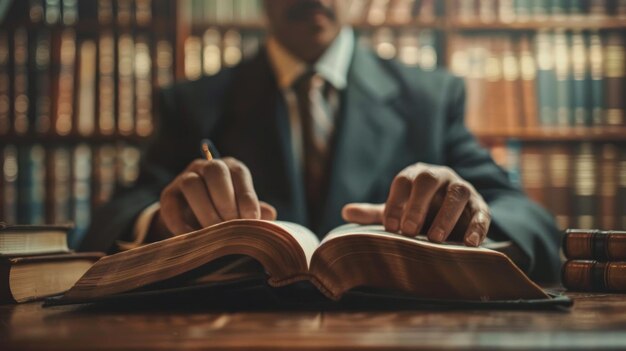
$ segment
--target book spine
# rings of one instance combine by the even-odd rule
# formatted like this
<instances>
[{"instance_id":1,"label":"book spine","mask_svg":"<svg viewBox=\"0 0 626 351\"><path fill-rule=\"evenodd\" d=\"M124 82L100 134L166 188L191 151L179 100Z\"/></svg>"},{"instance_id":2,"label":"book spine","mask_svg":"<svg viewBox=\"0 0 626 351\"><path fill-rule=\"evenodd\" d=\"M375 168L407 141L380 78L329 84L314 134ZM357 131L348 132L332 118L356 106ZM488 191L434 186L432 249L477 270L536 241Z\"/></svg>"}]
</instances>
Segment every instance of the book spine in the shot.
<instances>
[{"instance_id":1,"label":"book spine","mask_svg":"<svg viewBox=\"0 0 626 351\"><path fill-rule=\"evenodd\" d=\"M570 110L571 101L570 92L570 72L570 57L567 36L565 32L558 29L554 36L554 56L556 80L556 124L560 127L567 127L573 125Z\"/></svg>"},{"instance_id":2,"label":"book spine","mask_svg":"<svg viewBox=\"0 0 626 351\"><path fill-rule=\"evenodd\" d=\"M36 75L36 85L34 95L36 99L34 109L34 117L33 126L36 132L40 134L45 134L49 132L51 127L51 115L52 111L51 90L51 72L50 68L51 56L51 44L50 33L42 29L38 35L36 47L34 64Z\"/></svg>"},{"instance_id":3,"label":"book spine","mask_svg":"<svg viewBox=\"0 0 626 351\"><path fill-rule=\"evenodd\" d=\"M579 259L605 261L626 261L626 231L581 230L577 229L570 229L565 231L563 239L563 247L564 255L569 259Z\"/></svg>"},{"instance_id":4,"label":"book spine","mask_svg":"<svg viewBox=\"0 0 626 351\"><path fill-rule=\"evenodd\" d=\"M242 58L241 41L241 34L236 30L232 29L226 31L223 36L223 65L226 67L232 67L236 65L241 62Z\"/></svg>"},{"instance_id":5,"label":"book spine","mask_svg":"<svg viewBox=\"0 0 626 351\"><path fill-rule=\"evenodd\" d=\"M556 77L554 67L554 60L552 46L552 37L550 33L546 31L539 31L536 37L536 43L537 47L536 51L537 59L537 98L539 105L539 112L540 124L545 127L556 126L556 108L555 104L556 98Z\"/></svg>"},{"instance_id":6,"label":"book spine","mask_svg":"<svg viewBox=\"0 0 626 351\"><path fill-rule=\"evenodd\" d=\"M541 22L546 21L550 12L549 0L533 0L532 7L532 18L534 21Z\"/></svg>"},{"instance_id":7,"label":"book spine","mask_svg":"<svg viewBox=\"0 0 626 351\"><path fill-rule=\"evenodd\" d=\"M527 36L523 36L520 41L519 46L520 74L523 119L522 126L529 129L536 129L539 123L538 119L537 110L536 82L537 70L536 63L531 49L530 38Z\"/></svg>"},{"instance_id":8,"label":"book spine","mask_svg":"<svg viewBox=\"0 0 626 351\"><path fill-rule=\"evenodd\" d=\"M11 72L9 63L10 61L9 36L6 30L0 29L0 135L5 135L9 133L11 125L10 114L11 116L11 105L10 84L11 86L10 72Z\"/></svg>"},{"instance_id":9,"label":"book spine","mask_svg":"<svg viewBox=\"0 0 626 351\"><path fill-rule=\"evenodd\" d=\"M571 196L572 191L571 180L572 171L571 168L571 153L569 145L555 145L549 147L546 151L548 174L548 181L549 185L547 191L546 206L555 217L556 222L560 228L568 228L571 224L571 205L572 201Z\"/></svg>"},{"instance_id":10,"label":"book spine","mask_svg":"<svg viewBox=\"0 0 626 351\"><path fill-rule=\"evenodd\" d=\"M415 67L419 65L419 42L418 40L419 34L417 30L407 29L401 32L398 37L398 60L407 66L411 66Z\"/></svg>"},{"instance_id":11,"label":"book spine","mask_svg":"<svg viewBox=\"0 0 626 351\"><path fill-rule=\"evenodd\" d=\"M57 147L52 150L48 165L49 174L48 185L48 216L50 223L56 223L61 224L70 222L71 218L72 170L72 156L70 150L65 147Z\"/></svg>"},{"instance_id":12,"label":"book spine","mask_svg":"<svg viewBox=\"0 0 626 351\"><path fill-rule=\"evenodd\" d=\"M57 100L56 113L54 117L54 130L57 135L65 136L71 133L74 127L73 123L74 113L74 79L76 52L75 35L73 29L69 28L64 30L61 35L60 52L60 65L58 77L58 96Z\"/></svg>"},{"instance_id":13,"label":"book spine","mask_svg":"<svg viewBox=\"0 0 626 351\"><path fill-rule=\"evenodd\" d=\"M594 146L588 142L584 142L579 145L574 164L574 201L575 207L574 214L576 218L575 224L577 228L581 228L586 229L596 227L597 201L596 190L597 190L596 167L596 163L594 150Z\"/></svg>"},{"instance_id":14,"label":"book spine","mask_svg":"<svg viewBox=\"0 0 626 351\"><path fill-rule=\"evenodd\" d=\"M617 202L616 209L617 224L617 228L626 228L626 146L622 145L620 149L620 153L617 167L618 169L618 177L616 193Z\"/></svg>"},{"instance_id":15,"label":"book spine","mask_svg":"<svg viewBox=\"0 0 626 351\"><path fill-rule=\"evenodd\" d=\"M195 80L201 77L203 65L202 64L202 38L195 36L189 36L185 39L184 46L184 70L185 78L189 80Z\"/></svg>"},{"instance_id":16,"label":"book spine","mask_svg":"<svg viewBox=\"0 0 626 351\"><path fill-rule=\"evenodd\" d=\"M110 135L114 133L115 129L115 107L116 103L115 88L115 41L112 33L107 31L102 31L100 35L98 46L99 61L98 64L99 69L98 86L98 129L100 134L105 135Z\"/></svg>"},{"instance_id":17,"label":"book spine","mask_svg":"<svg viewBox=\"0 0 626 351\"><path fill-rule=\"evenodd\" d=\"M520 63L516 54L513 49L513 44L511 36L505 36L500 39L501 44L502 68L502 90L503 98L501 101L502 108L500 110L506 121L505 125L508 131L515 131L520 129L522 125L522 105L520 101L522 94L520 79Z\"/></svg>"},{"instance_id":18,"label":"book spine","mask_svg":"<svg viewBox=\"0 0 626 351\"><path fill-rule=\"evenodd\" d=\"M592 31L589 35L589 62L590 72L589 76L590 98L591 126L603 126L604 104L604 89L603 84L604 64L602 43L600 34L596 31Z\"/></svg>"},{"instance_id":19,"label":"book spine","mask_svg":"<svg viewBox=\"0 0 626 351\"><path fill-rule=\"evenodd\" d=\"M600 227L609 229L616 228L617 221L616 214L616 202L618 178L618 164L619 158L617 145L613 143L605 143L600 146L599 164L597 177L598 181L599 208L598 212L600 216L598 220Z\"/></svg>"},{"instance_id":20,"label":"book spine","mask_svg":"<svg viewBox=\"0 0 626 351\"><path fill-rule=\"evenodd\" d=\"M499 21L503 23L512 23L516 20L515 13L515 6L513 0L499 0L498 13Z\"/></svg>"},{"instance_id":21,"label":"book spine","mask_svg":"<svg viewBox=\"0 0 626 351\"><path fill-rule=\"evenodd\" d=\"M532 10L532 7L531 0L515 0L515 13L516 21L519 22L525 22L529 21Z\"/></svg>"},{"instance_id":22,"label":"book spine","mask_svg":"<svg viewBox=\"0 0 626 351\"><path fill-rule=\"evenodd\" d=\"M38 144L21 147L18 150L18 166L20 170L18 181L18 222L25 224L34 224L36 225L45 223L45 149Z\"/></svg>"},{"instance_id":23,"label":"book spine","mask_svg":"<svg viewBox=\"0 0 626 351\"><path fill-rule=\"evenodd\" d=\"M86 233L91 217L91 190L92 168L92 153L90 147L85 144L79 144L73 151L73 171L72 177L73 181L72 188L72 204L73 214L72 218L75 225L75 229L68 241L70 248L74 249L77 248Z\"/></svg>"},{"instance_id":24,"label":"book spine","mask_svg":"<svg viewBox=\"0 0 626 351\"><path fill-rule=\"evenodd\" d=\"M135 116L136 120L135 133L141 137L146 137L152 134L154 127L152 105L152 59L151 59L149 42L147 36L139 35L135 43L135 101Z\"/></svg>"},{"instance_id":25,"label":"book spine","mask_svg":"<svg viewBox=\"0 0 626 351\"><path fill-rule=\"evenodd\" d=\"M80 135L84 136L88 136L93 134L95 130L96 118L96 61L97 57L96 52L96 43L91 40L84 40L79 46L78 82L77 115L77 130Z\"/></svg>"},{"instance_id":26,"label":"book spine","mask_svg":"<svg viewBox=\"0 0 626 351\"><path fill-rule=\"evenodd\" d=\"M0 170L2 175L2 198L0 198L2 202L2 220L7 223L12 224L16 224L18 221L18 179L19 173L18 152L16 147L12 145L6 145L2 151L2 169Z\"/></svg>"},{"instance_id":27,"label":"book spine","mask_svg":"<svg viewBox=\"0 0 626 351\"><path fill-rule=\"evenodd\" d=\"M601 262L586 260L570 260L565 263L562 270L562 280L563 284L568 290L579 291L614 292L626 292L626 262Z\"/></svg>"},{"instance_id":28,"label":"book spine","mask_svg":"<svg viewBox=\"0 0 626 351\"><path fill-rule=\"evenodd\" d=\"M544 168L544 154L539 146L529 145L522 148L521 159L521 168L523 171L521 177L523 188L531 199L540 204L545 203L545 190L544 179L545 175Z\"/></svg>"},{"instance_id":29,"label":"book spine","mask_svg":"<svg viewBox=\"0 0 626 351\"><path fill-rule=\"evenodd\" d=\"M71 26L75 24L78 20L78 0L62 0L62 23L67 26Z\"/></svg>"},{"instance_id":30,"label":"book spine","mask_svg":"<svg viewBox=\"0 0 626 351\"><path fill-rule=\"evenodd\" d=\"M13 129L16 134L21 135L26 134L29 130L29 99L28 52L28 33L25 28L17 28L14 34L14 63L13 100Z\"/></svg>"},{"instance_id":31,"label":"book spine","mask_svg":"<svg viewBox=\"0 0 626 351\"><path fill-rule=\"evenodd\" d=\"M623 38L621 33L609 33L606 38L606 42L604 59L605 97L605 120L607 126L611 127L626 126L626 121L624 111L626 104L624 97L626 93L626 50Z\"/></svg>"},{"instance_id":32,"label":"book spine","mask_svg":"<svg viewBox=\"0 0 626 351\"><path fill-rule=\"evenodd\" d=\"M174 81L174 71L173 67L174 61L174 51L171 42L166 39L162 38L157 41L156 46L156 85L159 87L165 87L171 85Z\"/></svg>"},{"instance_id":33,"label":"book spine","mask_svg":"<svg viewBox=\"0 0 626 351\"><path fill-rule=\"evenodd\" d=\"M582 32L576 32L571 36L572 42L571 53L572 75L572 91L571 108L573 115L573 125L582 127L587 126L591 126L591 117L588 108L590 104L587 99L590 94L587 90L587 86L588 66L586 46Z\"/></svg>"},{"instance_id":34,"label":"book spine","mask_svg":"<svg viewBox=\"0 0 626 351\"><path fill-rule=\"evenodd\" d=\"M114 146L110 145L103 145L97 149L94 162L94 198L93 202L95 207L101 206L109 200L113 194L116 182L116 150Z\"/></svg>"},{"instance_id":35,"label":"book spine","mask_svg":"<svg viewBox=\"0 0 626 351\"><path fill-rule=\"evenodd\" d=\"M118 45L118 60L117 64L118 68L117 96L118 110L117 130L120 135L132 135L135 125L135 86L134 71L135 41L133 37L130 33L123 33L118 38L117 47Z\"/></svg>"},{"instance_id":36,"label":"book spine","mask_svg":"<svg viewBox=\"0 0 626 351\"><path fill-rule=\"evenodd\" d=\"M592 17L601 18L606 16L607 14L607 0L589 0L589 13Z\"/></svg>"}]
</instances>

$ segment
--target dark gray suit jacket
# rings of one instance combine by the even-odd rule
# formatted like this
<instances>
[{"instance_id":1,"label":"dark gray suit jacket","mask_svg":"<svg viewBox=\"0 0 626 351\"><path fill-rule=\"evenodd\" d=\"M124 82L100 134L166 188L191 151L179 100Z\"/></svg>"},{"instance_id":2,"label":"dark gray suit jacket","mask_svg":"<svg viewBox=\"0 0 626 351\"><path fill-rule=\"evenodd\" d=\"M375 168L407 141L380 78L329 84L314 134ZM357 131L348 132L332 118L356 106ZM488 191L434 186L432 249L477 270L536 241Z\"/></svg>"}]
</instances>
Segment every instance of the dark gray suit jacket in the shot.
<instances>
[{"instance_id":1,"label":"dark gray suit jacket","mask_svg":"<svg viewBox=\"0 0 626 351\"><path fill-rule=\"evenodd\" d=\"M558 248L559 234L550 215L532 202L510 183L504 171L494 164L487 151L481 147L463 124L465 94L463 81L441 71L426 72L418 69L405 67L394 61L383 60L357 45L348 77L348 88L343 92L333 152L327 197L320 223L311 224L320 234L342 223L341 207L350 202L384 203L393 177L406 166L418 162L447 165L476 187L490 206L493 218L490 237L500 240L513 240L530 258L529 274L537 280L558 280L559 262ZM244 162L251 171L259 198L275 206L280 219L309 225L301 173L293 159L286 105L278 88L265 51L261 51L255 58L234 68L224 70L215 76L177 85L162 92L158 132L145 154L139 180L132 189L122 189L109 204L97 210L91 228L81 246L81 250L112 251L116 239L128 235L138 214L149 204L158 201L161 190L194 159L200 156L200 140L210 138L223 156L232 156Z\"/></svg>"}]
</instances>

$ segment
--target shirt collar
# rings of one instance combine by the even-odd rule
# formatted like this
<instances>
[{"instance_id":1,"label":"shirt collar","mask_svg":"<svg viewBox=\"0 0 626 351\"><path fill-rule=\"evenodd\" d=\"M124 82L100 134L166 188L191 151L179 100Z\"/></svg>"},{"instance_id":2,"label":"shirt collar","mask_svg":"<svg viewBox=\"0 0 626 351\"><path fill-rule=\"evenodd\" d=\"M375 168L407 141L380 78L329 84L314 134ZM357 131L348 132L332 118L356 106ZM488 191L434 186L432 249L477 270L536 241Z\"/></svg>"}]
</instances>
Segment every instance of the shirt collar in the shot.
<instances>
[{"instance_id":1,"label":"shirt collar","mask_svg":"<svg viewBox=\"0 0 626 351\"><path fill-rule=\"evenodd\" d=\"M328 48L313 66L315 71L335 88L339 90L344 89L347 85L347 78L351 60L354 49L354 35L351 27L346 26L342 28L337 36ZM293 55L278 42L274 37L269 37L267 44L267 52L275 74L278 84L281 89L288 89L307 69L307 64Z\"/></svg>"}]
</instances>

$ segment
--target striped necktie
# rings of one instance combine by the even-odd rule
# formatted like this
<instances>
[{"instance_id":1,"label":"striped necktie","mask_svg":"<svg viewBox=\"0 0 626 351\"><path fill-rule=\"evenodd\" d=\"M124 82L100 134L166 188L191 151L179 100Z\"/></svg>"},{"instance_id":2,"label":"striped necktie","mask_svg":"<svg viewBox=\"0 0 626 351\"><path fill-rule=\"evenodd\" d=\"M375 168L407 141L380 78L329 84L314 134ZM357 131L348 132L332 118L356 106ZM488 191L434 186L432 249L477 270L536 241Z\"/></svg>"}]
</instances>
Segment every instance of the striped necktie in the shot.
<instances>
[{"instance_id":1,"label":"striped necktie","mask_svg":"<svg viewBox=\"0 0 626 351\"><path fill-rule=\"evenodd\" d=\"M314 72L310 71L301 76L294 84L294 90L296 94L302 129L304 165L304 174L309 218L312 226L318 226L327 188L329 164L329 152L332 134L334 130L333 111L326 96L330 88L323 78Z\"/></svg>"}]
</instances>

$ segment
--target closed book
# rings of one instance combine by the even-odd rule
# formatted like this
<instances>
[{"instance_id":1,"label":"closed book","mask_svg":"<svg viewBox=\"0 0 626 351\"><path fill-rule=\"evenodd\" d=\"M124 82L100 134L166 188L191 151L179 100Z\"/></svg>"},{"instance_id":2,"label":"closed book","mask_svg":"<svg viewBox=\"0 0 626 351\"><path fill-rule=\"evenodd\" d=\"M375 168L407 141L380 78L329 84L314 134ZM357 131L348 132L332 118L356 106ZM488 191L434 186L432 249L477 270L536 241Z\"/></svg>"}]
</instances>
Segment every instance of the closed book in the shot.
<instances>
[{"instance_id":1,"label":"closed book","mask_svg":"<svg viewBox=\"0 0 626 351\"><path fill-rule=\"evenodd\" d=\"M59 69L57 84L57 91L56 112L54 115L54 131L57 135L64 136L70 134L74 129L74 98L76 50L76 39L74 29L67 28L61 33Z\"/></svg>"},{"instance_id":2,"label":"closed book","mask_svg":"<svg viewBox=\"0 0 626 351\"><path fill-rule=\"evenodd\" d=\"M84 136L90 136L95 132L96 120L96 61L97 57L96 52L97 48L96 43L92 40L85 40L79 44L78 53L78 86L76 90L78 95L77 100L77 118L76 125L78 133Z\"/></svg>"},{"instance_id":3,"label":"closed book","mask_svg":"<svg viewBox=\"0 0 626 351\"><path fill-rule=\"evenodd\" d=\"M32 145L25 145L19 148L18 155L19 166L21 171L18 178L19 189L19 214L18 219L19 223L42 225L46 222L45 204L46 196L46 150L41 144L34 144Z\"/></svg>"},{"instance_id":4,"label":"closed book","mask_svg":"<svg viewBox=\"0 0 626 351\"><path fill-rule=\"evenodd\" d=\"M532 19L537 22L546 21L550 12L550 8L549 4L550 0L532 0Z\"/></svg>"},{"instance_id":5,"label":"closed book","mask_svg":"<svg viewBox=\"0 0 626 351\"><path fill-rule=\"evenodd\" d=\"M567 229L563 238L563 251L565 256L569 259L597 260L600 261L626 261L626 231L610 231L579 229Z\"/></svg>"},{"instance_id":6,"label":"closed book","mask_svg":"<svg viewBox=\"0 0 626 351\"><path fill-rule=\"evenodd\" d=\"M116 125L115 118L116 99L115 90L115 41L112 31L102 30L98 42L98 67L99 71L98 82L98 103L97 101L98 111L97 115L98 121L98 130L101 135L110 135L114 133ZM102 2L108 0L99 0Z\"/></svg>"},{"instance_id":7,"label":"closed book","mask_svg":"<svg viewBox=\"0 0 626 351\"><path fill-rule=\"evenodd\" d=\"M134 74L135 68L134 61L135 41L133 35L129 33L121 33L117 40L117 70L118 74L117 87L117 103L118 107L117 114L117 131L122 135L130 135L134 132L135 126L135 83Z\"/></svg>"},{"instance_id":8,"label":"closed book","mask_svg":"<svg viewBox=\"0 0 626 351\"><path fill-rule=\"evenodd\" d=\"M564 265L562 269L562 280L563 286L569 290L576 291L611 292L626 292L626 262L600 262L592 260L569 260Z\"/></svg>"},{"instance_id":9,"label":"closed book","mask_svg":"<svg viewBox=\"0 0 626 351\"><path fill-rule=\"evenodd\" d=\"M626 126L625 110L626 106L626 101L624 97L626 93L626 49L623 34L619 32L608 33L606 37L604 52L604 56L605 108L605 120L606 126L613 127Z\"/></svg>"},{"instance_id":10,"label":"closed book","mask_svg":"<svg viewBox=\"0 0 626 351\"><path fill-rule=\"evenodd\" d=\"M55 253L68 252L67 237L68 233L72 228L71 226L53 225L43 225L39 226L31 225L10 225L0 222L0 256L14 256L35 255Z\"/></svg>"},{"instance_id":11,"label":"closed book","mask_svg":"<svg viewBox=\"0 0 626 351\"><path fill-rule=\"evenodd\" d=\"M47 178L47 215L49 223L67 223L71 221L72 168L72 156L68 147L56 147L48 153Z\"/></svg>"},{"instance_id":12,"label":"closed book","mask_svg":"<svg viewBox=\"0 0 626 351\"><path fill-rule=\"evenodd\" d=\"M513 132L519 130L522 126L522 118L521 114L522 108L521 99L522 93L520 81L520 63L518 57L513 49L513 44L511 36L504 36L498 41L501 58L502 76L502 92L503 98L500 103L502 107L499 112L504 116L505 123L505 127L508 132Z\"/></svg>"},{"instance_id":13,"label":"closed book","mask_svg":"<svg viewBox=\"0 0 626 351\"><path fill-rule=\"evenodd\" d=\"M135 134L141 137L146 137L152 134L154 127L152 104L153 106L152 98L153 94L152 89L152 59L150 53L150 43L147 37L143 35L138 35L135 44L135 55L134 59L135 65L135 117L136 121L135 126Z\"/></svg>"},{"instance_id":14,"label":"closed book","mask_svg":"<svg viewBox=\"0 0 626 351\"><path fill-rule=\"evenodd\" d=\"M103 254L99 253L67 253L67 254L18 257L0 257L0 293L0 304L13 303L19 303L41 299L45 297L61 294L70 288Z\"/></svg>"}]
</instances>

